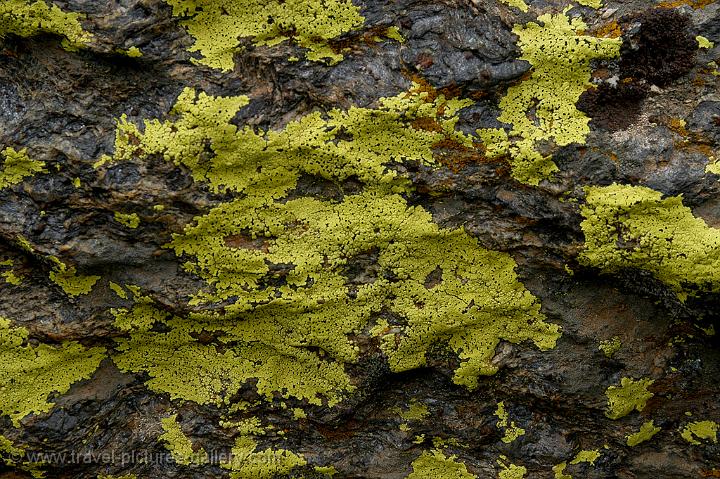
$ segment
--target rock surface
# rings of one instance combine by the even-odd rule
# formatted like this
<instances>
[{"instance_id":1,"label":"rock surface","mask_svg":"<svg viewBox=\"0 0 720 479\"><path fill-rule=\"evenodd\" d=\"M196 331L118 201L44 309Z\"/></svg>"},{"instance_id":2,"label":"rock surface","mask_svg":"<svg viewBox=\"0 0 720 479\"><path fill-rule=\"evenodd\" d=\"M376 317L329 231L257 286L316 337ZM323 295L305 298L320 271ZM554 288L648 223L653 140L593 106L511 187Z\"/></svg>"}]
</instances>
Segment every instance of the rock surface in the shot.
<instances>
[{"instance_id":1,"label":"rock surface","mask_svg":"<svg viewBox=\"0 0 720 479\"><path fill-rule=\"evenodd\" d=\"M720 478L720 349L715 331L720 308L720 3L708 0L553 3L512 1L249 0L1 0L0 16L0 477L97 478L300 478Z\"/></svg>"}]
</instances>

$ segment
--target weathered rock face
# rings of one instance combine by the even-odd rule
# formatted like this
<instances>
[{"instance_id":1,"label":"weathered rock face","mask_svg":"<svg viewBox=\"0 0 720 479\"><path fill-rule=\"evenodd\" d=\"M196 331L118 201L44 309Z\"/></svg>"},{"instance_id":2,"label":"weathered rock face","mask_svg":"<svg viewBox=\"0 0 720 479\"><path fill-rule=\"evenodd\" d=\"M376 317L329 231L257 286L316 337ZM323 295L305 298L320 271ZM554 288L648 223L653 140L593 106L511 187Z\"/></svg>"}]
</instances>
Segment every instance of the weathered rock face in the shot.
<instances>
[{"instance_id":1,"label":"weathered rock face","mask_svg":"<svg viewBox=\"0 0 720 479\"><path fill-rule=\"evenodd\" d=\"M0 10L0 388L0 477L144 478L148 477L549 478L719 478L720 352L714 332L720 304L720 6L711 1L548 4L534 2L323 0L125 0L121 2L1 0Z\"/></svg>"}]
</instances>

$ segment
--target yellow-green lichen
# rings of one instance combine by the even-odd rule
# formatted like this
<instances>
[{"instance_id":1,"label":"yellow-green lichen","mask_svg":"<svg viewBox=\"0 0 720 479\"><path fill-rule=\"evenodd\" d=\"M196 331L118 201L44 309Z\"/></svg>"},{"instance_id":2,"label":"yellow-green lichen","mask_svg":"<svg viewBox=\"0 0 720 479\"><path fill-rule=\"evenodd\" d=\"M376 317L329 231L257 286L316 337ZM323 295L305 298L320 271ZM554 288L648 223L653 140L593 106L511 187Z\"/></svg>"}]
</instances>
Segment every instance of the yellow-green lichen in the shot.
<instances>
[{"instance_id":1,"label":"yellow-green lichen","mask_svg":"<svg viewBox=\"0 0 720 479\"><path fill-rule=\"evenodd\" d=\"M654 426L654 421L650 420L652 421L647 421L642 424L638 432L626 436L627 440L627 446L633 447L652 438L656 434L661 431L661 428Z\"/></svg>"},{"instance_id":2,"label":"yellow-green lichen","mask_svg":"<svg viewBox=\"0 0 720 479\"><path fill-rule=\"evenodd\" d=\"M229 121L249 100L245 97L215 97L185 89L173 109L174 120L147 120L142 130L122 117L118 123L114 156L103 161L141 160L155 153L190 169L195 180L206 182L213 191L231 191L241 196L218 206L174 237L169 246L190 259L185 268L208 281L208 288L196 294L191 304L206 311L166 322L171 331L138 333L122 344L119 365L127 370L150 372L150 387L193 400L220 402L248 379L258 378L258 391L268 398L277 393L318 402L325 397L332 405L353 388L342 364L358 359L358 347L349 339L385 308L403 319L382 337L381 344L395 372L423 366L428 349L441 342L449 345L462 359L454 381L475 388L478 375L497 371L491 360L500 339L516 342L531 340L543 350L554 346L560 328L545 322L538 302L517 279L510 255L485 250L461 229L440 229L424 209L411 206L397 193L410 191L410 184L387 165L404 161L434 164L432 145L445 140L472 147L472 139L454 130L458 110L471 102L434 97L416 89L393 98L381 99L377 109L356 108L311 114L288 124L284 130L265 132L233 126ZM361 181L366 190L331 200L304 197L283 201L305 174L323 178L338 186L349 177ZM355 256L369 256L377 273L365 284L350 284L345 272ZM218 380L200 384L183 371L187 360ZM190 332L212 331L223 345L221 355L213 344L199 344ZM229 360L234 361L232 369L222 366ZM322 358L308 348L321 349Z\"/></svg>"},{"instance_id":3,"label":"yellow-green lichen","mask_svg":"<svg viewBox=\"0 0 720 479\"><path fill-rule=\"evenodd\" d=\"M503 3L511 7L516 8L523 12L527 12L529 8L527 4L524 0L501 0L502 2Z\"/></svg>"},{"instance_id":4,"label":"yellow-green lichen","mask_svg":"<svg viewBox=\"0 0 720 479\"><path fill-rule=\"evenodd\" d=\"M498 479L523 479L527 473L526 467L513 464L504 464L508 459L504 456L500 456L497 462L501 469L498 473Z\"/></svg>"},{"instance_id":5,"label":"yellow-green lichen","mask_svg":"<svg viewBox=\"0 0 720 479\"><path fill-rule=\"evenodd\" d=\"M4 159L0 172L0 189L6 188L21 182L26 178L40 172L45 172L44 168L45 162L30 159L25 148L19 151L9 147L3 150L1 154ZM3 6L0 3L0 12Z\"/></svg>"},{"instance_id":6,"label":"yellow-green lichen","mask_svg":"<svg viewBox=\"0 0 720 479\"><path fill-rule=\"evenodd\" d=\"M26 460L28 456L25 446L15 446L12 441L0 434L0 463L29 473L34 478L45 478L45 471L42 470L44 462L34 462Z\"/></svg>"},{"instance_id":7,"label":"yellow-green lichen","mask_svg":"<svg viewBox=\"0 0 720 479\"><path fill-rule=\"evenodd\" d=\"M4 278L5 282L12 285L17 286L21 284L23 278L17 275L13 269L11 269L15 264L12 259L0 261L0 267L6 266L10 268L0 273L0 277Z\"/></svg>"},{"instance_id":8,"label":"yellow-green lichen","mask_svg":"<svg viewBox=\"0 0 720 479\"><path fill-rule=\"evenodd\" d=\"M143 56L143 54L141 50L135 46L133 46L128 49L121 49L115 50L119 53L131 58L139 58Z\"/></svg>"},{"instance_id":9,"label":"yellow-green lichen","mask_svg":"<svg viewBox=\"0 0 720 479\"><path fill-rule=\"evenodd\" d=\"M509 155L512 166L512 176L523 183L534 185L547 178L557 169L549 154L543 154L542 149L551 146L566 146L572 143L584 143L589 130L589 118L575 106L581 94L592 86L590 63L596 59L612 58L618 55L621 41L617 39L598 38L582 34L588 28L580 18L569 19L566 14L544 14L538 18L539 23L531 22L524 26L516 24L513 31L519 38L518 45L522 51L521 59L528 61L532 66L530 77L511 87L500 101L501 114L497 120L512 125L509 135L504 129L478 130L490 157Z\"/></svg>"},{"instance_id":10,"label":"yellow-green lichen","mask_svg":"<svg viewBox=\"0 0 720 479\"><path fill-rule=\"evenodd\" d=\"M416 400L412 400L409 405L407 409L398 411L401 418L408 420L421 420L428 416L429 414L428 406Z\"/></svg>"},{"instance_id":11,"label":"yellow-green lichen","mask_svg":"<svg viewBox=\"0 0 720 479\"><path fill-rule=\"evenodd\" d=\"M10 33L21 37L29 37L44 33L54 34L64 37L62 46L68 50L74 50L84 46L93 39L92 35L83 29L79 21L85 16L78 13L64 12L55 4L48 5L45 0L40 0L33 2L25 0L5 0L0 3L0 39Z\"/></svg>"},{"instance_id":12,"label":"yellow-green lichen","mask_svg":"<svg viewBox=\"0 0 720 479\"><path fill-rule=\"evenodd\" d=\"M595 461L599 458L601 454L599 450L581 450L576 455L569 463L570 465L575 465L583 463L594 465ZM565 461L552 467L555 479L573 479L572 475L564 473L568 466L568 462Z\"/></svg>"},{"instance_id":13,"label":"yellow-green lichen","mask_svg":"<svg viewBox=\"0 0 720 479\"><path fill-rule=\"evenodd\" d=\"M439 450L424 451L421 456L414 460L412 464L413 472L408 475L405 479L476 479L476 476L468 472L465 464L458 461L454 455L447 457Z\"/></svg>"},{"instance_id":14,"label":"yellow-green lichen","mask_svg":"<svg viewBox=\"0 0 720 479\"><path fill-rule=\"evenodd\" d=\"M75 266L68 266L55 257L49 257L55 264L55 268L49 274L50 280L60 286L67 295L72 296L84 295L89 293L94 285L101 277L94 275L78 275Z\"/></svg>"},{"instance_id":15,"label":"yellow-green lichen","mask_svg":"<svg viewBox=\"0 0 720 479\"><path fill-rule=\"evenodd\" d=\"M9 416L17 428L21 419L33 413L46 413L55 405L47 400L53 393L62 394L67 392L72 384L91 376L105 355L104 348L93 348L87 349L75 342L67 341L58 346L52 346L42 343L36 346L28 344L28 331L21 327L14 328L10 326L10 321L0 317L0 414Z\"/></svg>"},{"instance_id":16,"label":"yellow-green lichen","mask_svg":"<svg viewBox=\"0 0 720 479\"><path fill-rule=\"evenodd\" d=\"M699 48L704 49L710 49L714 48L714 43L705 37L703 36L698 35L697 37L696 35L696 40L698 43Z\"/></svg>"},{"instance_id":17,"label":"yellow-green lichen","mask_svg":"<svg viewBox=\"0 0 720 479\"><path fill-rule=\"evenodd\" d=\"M134 309L129 314L138 316L123 321L129 324L143 325L127 339L118 339L118 353L113 359L120 369L126 371L146 371L151 378L146 384L154 391L169 393L171 398L185 399L200 403L228 404L228 400L247 382L255 380L258 393L270 401L276 394L308 400L311 404L321 404L325 397L331 406L340 400L339 392L354 390L341 363L325 360L315 353L274 336L281 333L275 330L264 331L247 320L237 325L236 332L225 334L223 330L232 328L220 322L193 321L176 317L160 320L166 325L167 332L151 332L147 331L164 313L143 308L144 312ZM213 344L202 344L195 336L204 330L221 334L224 345L220 348ZM268 344L263 343L263 335L269 339Z\"/></svg>"},{"instance_id":18,"label":"yellow-green lichen","mask_svg":"<svg viewBox=\"0 0 720 479\"><path fill-rule=\"evenodd\" d=\"M571 460L569 464L572 465L583 463L587 463L594 466L595 461L601 456L599 450L582 450L578 452L573 460Z\"/></svg>"},{"instance_id":19,"label":"yellow-green lichen","mask_svg":"<svg viewBox=\"0 0 720 479\"><path fill-rule=\"evenodd\" d=\"M565 474L565 470L567 467L567 463L566 461L552 467L552 470L554 474L554 479L573 479L571 475L567 474Z\"/></svg>"},{"instance_id":20,"label":"yellow-green lichen","mask_svg":"<svg viewBox=\"0 0 720 479\"><path fill-rule=\"evenodd\" d=\"M605 272L615 272L622 268L633 267L648 271L675 291L683 301L689 293L720 291L720 230L710 227L700 218L694 216L690 208L683 205L681 195L662 199L662 193L645 187L614 184L606 187L590 187L586 189L586 204L580 209L585 219L581 224L585 236L585 248L578 259L584 264L599 268Z\"/></svg>"},{"instance_id":21,"label":"yellow-green lichen","mask_svg":"<svg viewBox=\"0 0 720 479\"><path fill-rule=\"evenodd\" d=\"M338 472L334 466L315 466L314 469L317 473L325 475L325 476L334 477L334 475L338 474Z\"/></svg>"},{"instance_id":22,"label":"yellow-green lichen","mask_svg":"<svg viewBox=\"0 0 720 479\"><path fill-rule=\"evenodd\" d=\"M181 465L200 464L206 464L208 461L207 453L201 448L197 451L194 450L192 443L188 437L183 432L177 420L177 414L169 417L160 419L164 432L158 439L165 443L166 448L170 451L175 462Z\"/></svg>"},{"instance_id":23,"label":"yellow-green lichen","mask_svg":"<svg viewBox=\"0 0 720 479\"><path fill-rule=\"evenodd\" d=\"M636 380L625 377L621 379L621 386L611 386L607 388L606 393L608 405L605 415L611 419L618 419L623 417L635 410L639 412L643 410L648 400L655 395L646 389L655 382L647 378Z\"/></svg>"},{"instance_id":24,"label":"yellow-green lichen","mask_svg":"<svg viewBox=\"0 0 720 479\"><path fill-rule=\"evenodd\" d=\"M619 351L622 345L621 341L619 337L616 336L608 340L604 340L600 342L598 349L601 350L606 357L611 358L614 356L617 351Z\"/></svg>"},{"instance_id":25,"label":"yellow-green lichen","mask_svg":"<svg viewBox=\"0 0 720 479\"><path fill-rule=\"evenodd\" d=\"M230 72L234 67L233 55L238 50L239 38L250 37L255 45L274 46L290 39L308 50L306 56L310 60L326 60L333 64L343 59L342 55L334 51L329 44L331 40L363 25L364 19L359 12L359 8L349 0L166 0L173 8L173 15L190 17L182 23L196 40L190 52L199 52L202 56L195 62Z\"/></svg>"},{"instance_id":26,"label":"yellow-green lichen","mask_svg":"<svg viewBox=\"0 0 720 479\"><path fill-rule=\"evenodd\" d=\"M704 420L690 423L683 428L681 432L681 437L691 444L698 445L702 444L699 440L708 440L717 443L717 434L720 427L716 421Z\"/></svg>"},{"instance_id":27,"label":"yellow-green lichen","mask_svg":"<svg viewBox=\"0 0 720 479\"><path fill-rule=\"evenodd\" d=\"M525 434L525 430L517 426L514 421L509 421L509 415L504 406L504 402L502 401L497 404L497 408L494 415L498 418L496 425L499 429L504 429L505 431L502 440L505 443L511 443L519 437Z\"/></svg>"},{"instance_id":28,"label":"yellow-green lichen","mask_svg":"<svg viewBox=\"0 0 720 479\"><path fill-rule=\"evenodd\" d=\"M355 176L364 183L392 186L394 191L401 191L406 183L385 165L402 161L433 162L432 146L441 141L454 141L468 147L472 146L472 139L455 130L458 110L471 104L469 100L449 100L441 95L431 102L427 93L415 90L390 98L382 98L378 109L352 108L346 111L333 109L324 116L317 111L290 123L281 131L257 131L248 126L238 128L230 122L238 110L250 103L246 96L215 97L186 88L180 95L171 112L173 120L145 120L142 131L123 116L118 120L113 157L103 157L104 162L146 158L154 154L163 155L165 159L188 168L196 181L207 181L214 191L230 190L267 201L284 197L295 187L302 174L317 175L336 182ZM412 127L412 122L430 123L430 128Z\"/></svg>"},{"instance_id":29,"label":"yellow-green lichen","mask_svg":"<svg viewBox=\"0 0 720 479\"><path fill-rule=\"evenodd\" d=\"M135 213L129 213L114 212L114 219L121 224L129 228L134 229L138 227L140 223L140 217Z\"/></svg>"},{"instance_id":30,"label":"yellow-green lichen","mask_svg":"<svg viewBox=\"0 0 720 479\"><path fill-rule=\"evenodd\" d=\"M306 465L306 459L290 451L281 449L274 450L270 448L257 452L257 443L252 437L242 436L237 439L231 453L232 457L229 463L222 464L223 468L230 470L230 479L268 479L288 475L293 469Z\"/></svg>"},{"instance_id":31,"label":"yellow-green lichen","mask_svg":"<svg viewBox=\"0 0 720 479\"><path fill-rule=\"evenodd\" d=\"M577 3L581 5L596 9L600 8L602 5L602 0L577 0Z\"/></svg>"}]
</instances>

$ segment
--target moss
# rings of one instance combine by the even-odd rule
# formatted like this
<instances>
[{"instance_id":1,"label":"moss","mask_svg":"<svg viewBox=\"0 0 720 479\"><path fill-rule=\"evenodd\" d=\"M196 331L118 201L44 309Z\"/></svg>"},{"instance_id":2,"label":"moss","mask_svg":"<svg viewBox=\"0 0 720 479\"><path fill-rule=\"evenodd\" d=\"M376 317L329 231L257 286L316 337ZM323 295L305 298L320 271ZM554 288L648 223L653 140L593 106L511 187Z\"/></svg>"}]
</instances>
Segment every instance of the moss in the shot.
<instances>
[{"instance_id":1,"label":"moss","mask_svg":"<svg viewBox=\"0 0 720 479\"><path fill-rule=\"evenodd\" d=\"M675 291L683 301L688 294L720 291L720 230L709 227L702 219L695 217L690 209L682 204L682 197L678 196L662 199L662 193L645 187L614 184L609 186L587 188L586 205L580 208L585 220L580 224L585 235L585 248L578 259L584 264L600 268L603 272L615 272L622 268L633 267L648 271Z\"/></svg>"},{"instance_id":2,"label":"moss","mask_svg":"<svg viewBox=\"0 0 720 479\"><path fill-rule=\"evenodd\" d=\"M19 183L24 179L40 172L45 172L44 167L46 163L39 161L30 159L26 149L17 151L9 147L3 150L1 154L4 159L0 173L0 190ZM0 12L3 6L0 5Z\"/></svg>"},{"instance_id":3,"label":"moss","mask_svg":"<svg viewBox=\"0 0 720 479\"><path fill-rule=\"evenodd\" d=\"M534 185L547 178L557 169L550 156L542 154L539 149L539 145L550 143L560 147L576 143L583 144L589 131L589 118L575 107L580 95L592 86L590 63L596 59L612 58L618 55L621 43L619 39L598 38L582 34L588 27L579 17L571 19L565 14L544 14L538 18L539 23L531 22L524 26L515 25L513 31L519 38L518 45L522 51L521 59L528 61L533 66L529 78L510 88L500 102L501 113L497 120L512 125L509 134L500 128L477 131L486 145L488 156L510 155L513 177L521 182Z\"/></svg>"},{"instance_id":4,"label":"moss","mask_svg":"<svg viewBox=\"0 0 720 479\"><path fill-rule=\"evenodd\" d=\"M101 277L94 275L78 275L75 266L68 266L55 257L49 258L55 262L55 269L49 273L50 280L60 286L67 295L72 296L84 295L89 293L94 285Z\"/></svg>"},{"instance_id":5,"label":"moss","mask_svg":"<svg viewBox=\"0 0 720 479\"><path fill-rule=\"evenodd\" d=\"M526 467L512 464L505 465L505 461L508 459L504 456L500 456L500 458L497 462L501 469L498 474L498 479L523 479L527 473Z\"/></svg>"},{"instance_id":6,"label":"moss","mask_svg":"<svg viewBox=\"0 0 720 479\"><path fill-rule=\"evenodd\" d=\"M519 437L525 434L525 430L517 426L514 421L510 422L508 413L505 409L503 400L498 403L495 415L498 419L496 425L498 429L505 428L505 433L501 440L505 443L511 443Z\"/></svg>"},{"instance_id":7,"label":"moss","mask_svg":"<svg viewBox=\"0 0 720 479\"><path fill-rule=\"evenodd\" d=\"M293 469L306 465L304 458L289 451L281 449L276 450L268 449L257 452L257 443L252 437L242 436L237 439L231 453L232 457L230 462L222 465L224 469L230 469L230 479L270 479L289 474Z\"/></svg>"},{"instance_id":8,"label":"moss","mask_svg":"<svg viewBox=\"0 0 720 479\"><path fill-rule=\"evenodd\" d=\"M29 37L45 33L53 34L65 37L61 45L70 51L84 46L93 39L92 35L83 29L79 21L85 16L78 13L70 13L64 12L54 4L49 5L43 0L32 2L24 0L4 0L0 5L0 39L10 33L21 37Z\"/></svg>"},{"instance_id":9,"label":"moss","mask_svg":"<svg viewBox=\"0 0 720 479\"><path fill-rule=\"evenodd\" d=\"M10 417L14 426L18 426L21 419L33 413L44 413L50 411L55 404L48 401L50 395L66 393L72 384L91 376L105 355L104 348L93 348L87 349L75 342L67 341L58 346L52 346L42 343L36 346L28 344L28 332L24 327L12 328L8 319L0 318L0 413Z\"/></svg>"},{"instance_id":10,"label":"moss","mask_svg":"<svg viewBox=\"0 0 720 479\"><path fill-rule=\"evenodd\" d=\"M166 0L173 8L173 15L189 17L183 24L196 40L190 52L199 52L203 57L192 61L230 72L234 67L233 54L238 50L239 38L250 37L255 45L274 46L291 39L300 46L308 50L306 56L310 60L326 60L333 64L344 58L330 47L329 41L363 25L364 19L350 0L271 0L267 1L253 0Z\"/></svg>"},{"instance_id":11,"label":"moss","mask_svg":"<svg viewBox=\"0 0 720 479\"><path fill-rule=\"evenodd\" d=\"M616 336L608 340L604 340L600 342L598 349L601 350L606 357L611 358L615 355L616 352L620 350L622 344L619 337Z\"/></svg>"},{"instance_id":12,"label":"moss","mask_svg":"<svg viewBox=\"0 0 720 479\"><path fill-rule=\"evenodd\" d=\"M134 229L138 227L140 223L140 218L136 213L132 213L126 214L127 213L114 212L114 219L121 224L129 228Z\"/></svg>"},{"instance_id":13,"label":"moss","mask_svg":"<svg viewBox=\"0 0 720 479\"><path fill-rule=\"evenodd\" d=\"M132 474L124 475L120 476L108 475L104 475L102 474L97 476L97 479L137 479L136 475Z\"/></svg>"},{"instance_id":14,"label":"moss","mask_svg":"<svg viewBox=\"0 0 720 479\"><path fill-rule=\"evenodd\" d=\"M630 414L633 410L642 411L648 400L655 395L646 389L655 382L648 378L637 380L625 377L621 379L621 386L611 386L607 388L606 393L608 400L608 408L605 415L611 419L618 419Z\"/></svg>"},{"instance_id":15,"label":"moss","mask_svg":"<svg viewBox=\"0 0 720 479\"><path fill-rule=\"evenodd\" d=\"M681 437L691 444L700 445L701 443L698 439L710 440L714 443L717 443L717 434L720 427L715 421L706 420L705 421L701 421L689 423L681 432Z\"/></svg>"},{"instance_id":16,"label":"moss","mask_svg":"<svg viewBox=\"0 0 720 479\"><path fill-rule=\"evenodd\" d=\"M435 450L423 452L421 456L414 460L412 464L413 472L406 477L406 479L476 479L476 476L468 472L465 464L457 461L455 455L447 457L439 450Z\"/></svg>"},{"instance_id":17,"label":"moss","mask_svg":"<svg viewBox=\"0 0 720 479\"><path fill-rule=\"evenodd\" d=\"M166 447L171 453L174 460L177 464L184 465L196 464L200 465L208 462L207 454L203 448L199 449L196 453L189 438L183 432L177 420L177 414L160 420L164 431L158 438L165 443Z\"/></svg>"},{"instance_id":18,"label":"moss","mask_svg":"<svg viewBox=\"0 0 720 479\"><path fill-rule=\"evenodd\" d=\"M651 439L654 435L661 431L661 428L654 426L654 421L650 420L652 421L647 421L642 424L638 432L631 434L627 436L627 446L633 447L641 443Z\"/></svg>"}]
</instances>

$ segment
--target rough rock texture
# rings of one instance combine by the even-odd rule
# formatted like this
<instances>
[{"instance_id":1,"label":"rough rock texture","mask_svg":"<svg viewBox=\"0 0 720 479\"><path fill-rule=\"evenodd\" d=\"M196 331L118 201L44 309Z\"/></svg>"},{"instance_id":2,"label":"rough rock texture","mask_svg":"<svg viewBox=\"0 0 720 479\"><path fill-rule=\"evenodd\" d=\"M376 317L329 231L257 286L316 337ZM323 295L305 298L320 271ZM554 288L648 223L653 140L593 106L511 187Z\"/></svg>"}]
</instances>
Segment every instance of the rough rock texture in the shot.
<instances>
[{"instance_id":1,"label":"rough rock texture","mask_svg":"<svg viewBox=\"0 0 720 479\"><path fill-rule=\"evenodd\" d=\"M0 0L0 477L97 478L322 478L720 478L720 345L715 335L720 309L720 6L712 0L551 3L514 1L250 0Z\"/></svg>"}]
</instances>

